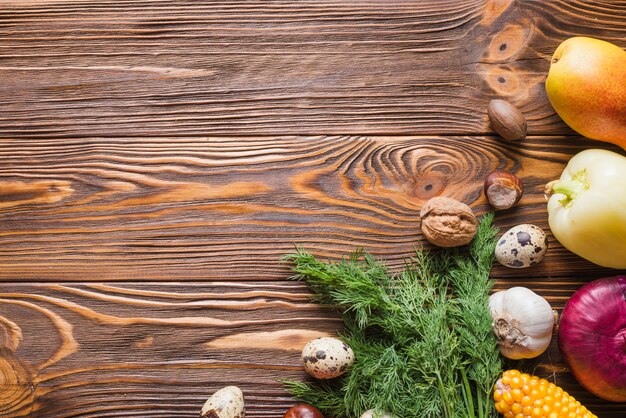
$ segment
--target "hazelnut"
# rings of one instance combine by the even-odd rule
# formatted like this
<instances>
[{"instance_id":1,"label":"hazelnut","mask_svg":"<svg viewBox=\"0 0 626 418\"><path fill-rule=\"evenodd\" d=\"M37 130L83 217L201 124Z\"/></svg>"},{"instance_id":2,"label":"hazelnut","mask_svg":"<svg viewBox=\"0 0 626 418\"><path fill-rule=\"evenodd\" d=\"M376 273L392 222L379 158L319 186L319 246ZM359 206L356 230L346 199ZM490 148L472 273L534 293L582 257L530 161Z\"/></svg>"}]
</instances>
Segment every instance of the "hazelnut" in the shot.
<instances>
[{"instance_id":1,"label":"hazelnut","mask_svg":"<svg viewBox=\"0 0 626 418\"><path fill-rule=\"evenodd\" d=\"M325 418L322 414L318 409L311 405L307 404L298 404L293 406L284 414L283 418Z\"/></svg>"},{"instance_id":2,"label":"hazelnut","mask_svg":"<svg viewBox=\"0 0 626 418\"><path fill-rule=\"evenodd\" d=\"M513 174L506 171L494 171L487 176L484 185L484 192L491 206L497 210L503 210L508 209L516 205L523 195L523 185L518 177Z\"/></svg>"},{"instance_id":3,"label":"hazelnut","mask_svg":"<svg viewBox=\"0 0 626 418\"><path fill-rule=\"evenodd\" d=\"M446 197L435 197L427 201L420 211L421 223L421 229L426 239L433 244L442 247L454 247L468 244L476 234L478 222L470 207L460 201Z\"/></svg>"},{"instance_id":4,"label":"hazelnut","mask_svg":"<svg viewBox=\"0 0 626 418\"><path fill-rule=\"evenodd\" d=\"M527 128L527 123L523 115L520 110L510 103L503 100L497 99L491 101L488 106L488 116L494 130L502 137L509 140L517 140L522 139L526 136Z\"/></svg>"}]
</instances>

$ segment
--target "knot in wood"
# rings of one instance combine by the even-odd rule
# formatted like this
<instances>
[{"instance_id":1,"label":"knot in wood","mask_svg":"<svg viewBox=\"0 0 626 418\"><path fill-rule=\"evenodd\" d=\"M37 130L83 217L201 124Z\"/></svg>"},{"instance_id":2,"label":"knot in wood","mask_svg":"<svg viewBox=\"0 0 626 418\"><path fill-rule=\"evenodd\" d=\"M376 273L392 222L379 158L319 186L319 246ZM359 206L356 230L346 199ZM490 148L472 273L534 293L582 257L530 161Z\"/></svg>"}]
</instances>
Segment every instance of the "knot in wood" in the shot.
<instances>
[{"instance_id":1,"label":"knot in wood","mask_svg":"<svg viewBox=\"0 0 626 418\"><path fill-rule=\"evenodd\" d=\"M5 347L0 347L0 416L9 416L14 417L29 416L32 409L35 396L32 374L28 366L18 359L15 355L13 351Z\"/></svg>"}]
</instances>

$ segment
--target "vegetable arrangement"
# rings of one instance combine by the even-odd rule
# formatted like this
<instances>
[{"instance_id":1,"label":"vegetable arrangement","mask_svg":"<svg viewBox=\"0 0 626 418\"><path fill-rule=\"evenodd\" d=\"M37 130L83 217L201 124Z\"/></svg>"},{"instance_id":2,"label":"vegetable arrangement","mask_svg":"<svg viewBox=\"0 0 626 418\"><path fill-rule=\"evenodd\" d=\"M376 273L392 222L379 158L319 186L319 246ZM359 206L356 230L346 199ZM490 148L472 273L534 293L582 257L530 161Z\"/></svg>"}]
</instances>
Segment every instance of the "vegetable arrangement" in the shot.
<instances>
[{"instance_id":1,"label":"vegetable arrangement","mask_svg":"<svg viewBox=\"0 0 626 418\"><path fill-rule=\"evenodd\" d=\"M303 402L290 408L282 418L324 418L323 413L336 418L492 418L499 412L508 418L598 418L567 393L547 380L513 369L502 372L501 356L514 360L534 358L542 354L550 344L558 316L544 298L525 287L515 287L489 295L493 283L488 276L494 259L508 268L527 268L541 262L549 247L546 233L535 225L519 224L498 237L491 212L477 219L469 206L450 197L436 196L421 207L420 226L425 239L441 249L437 253L419 249L400 274L390 274L384 265L361 250L339 263L324 262L302 249L285 258L294 263L295 279L306 281L319 302L336 306L343 315L345 331L341 338L320 338L308 342L301 353L304 370L319 381L312 383L285 381L286 389ZM549 228L560 243L570 251L600 266L626 269L626 157L606 150L590 149L573 156L559 179L547 185ZM626 276L618 276L589 282L573 294L562 312L558 334L558 345L575 378L590 392L608 401L626 402ZM616 91L605 91L609 100L576 103L576 94L567 94L563 80L580 80L587 76L570 63L588 59L594 72L612 71L625 68L624 51L614 45L588 38L571 38L555 51L546 87L551 103L569 125L592 138L624 146L623 117L623 97L625 83ZM497 169L486 177L483 188L488 202L495 211L511 209L522 199L524 183L512 173ZM527 124L522 112L506 100L492 100L487 111L493 129L506 140L521 140L526 136ZM244 418L244 399L239 387L223 387L206 401L201 417Z\"/></svg>"},{"instance_id":2,"label":"vegetable arrangement","mask_svg":"<svg viewBox=\"0 0 626 418\"><path fill-rule=\"evenodd\" d=\"M390 274L385 266L364 252L356 252L348 259L336 264L321 261L302 249L286 258L295 264L296 279L305 281L320 302L335 305L341 310L346 327L342 340L354 351L356 361L345 375L331 381L322 381L316 384L286 382L287 389L299 399L315 406L331 417L358 417L373 408L377 414L385 411L392 416L431 418L492 417L495 412L490 398L493 385L502 371L497 343L491 330L491 318L488 308L488 294L492 284L489 273L494 255L497 231L492 225L493 214L487 214L477 226L476 235L466 254L455 248L435 252L418 251L413 259L407 261L405 270L397 275Z\"/></svg>"}]
</instances>

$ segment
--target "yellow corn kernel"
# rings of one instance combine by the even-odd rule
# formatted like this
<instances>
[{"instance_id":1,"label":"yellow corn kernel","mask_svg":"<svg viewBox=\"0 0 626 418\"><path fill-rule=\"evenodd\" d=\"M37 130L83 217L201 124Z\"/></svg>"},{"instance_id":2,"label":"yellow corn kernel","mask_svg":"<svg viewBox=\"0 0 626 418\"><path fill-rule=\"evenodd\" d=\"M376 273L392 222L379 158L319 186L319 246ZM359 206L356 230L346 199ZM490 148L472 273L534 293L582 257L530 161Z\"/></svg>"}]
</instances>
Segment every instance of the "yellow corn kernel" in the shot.
<instances>
[{"instance_id":1,"label":"yellow corn kernel","mask_svg":"<svg viewBox=\"0 0 626 418\"><path fill-rule=\"evenodd\" d=\"M511 413L512 411L514 415L517 415L522 413L523 407L518 403L514 403L511 407Z\"/></svg>"},{"instance_id":2,"label":"yellow corn kernel","mask_svg":"<svg viewBox=\"0 0 626 418\"><path fill-rule=\"evenodd\" d=\"M521 389L516 388L511 391L511 392L513 399L517 405L518 404L521 403L522 400L524 396L524 394Z\"/></svg>"},{"instance_id":3,"label":"yellow corn kernel","mask_svg":"<svg viewBox=\"0 0 626 418\"><path fill-rule=\"evenodd\" d=\"M502 391L498 390L495 390L494 393L494 401L497 402L501 401L502 399Z\"/></svg>"},{"instance_id":4,"label":"yellow corn kernel","mask_svg":"<svg viewBox=\"0 0 626 418\"><path fill-rule=\"evenodd\" d=\"M523 386L523 382L521 378L522 377L514 376L516 377L512 377L511 380L510 386L515 389L521 388Z\"/></svg>"},{"instance_id":5,"label":"yellow corn kernel","mask_svg":"<svg viewBox=\"0 0 626 418\"><path fill-rule=\"evenodd\" d=\"M524 418L598 418L561 388L547 381L515 370L507 370L496 384L494 392L495 409L505 417Z\"/></svg>"}]
</instances>

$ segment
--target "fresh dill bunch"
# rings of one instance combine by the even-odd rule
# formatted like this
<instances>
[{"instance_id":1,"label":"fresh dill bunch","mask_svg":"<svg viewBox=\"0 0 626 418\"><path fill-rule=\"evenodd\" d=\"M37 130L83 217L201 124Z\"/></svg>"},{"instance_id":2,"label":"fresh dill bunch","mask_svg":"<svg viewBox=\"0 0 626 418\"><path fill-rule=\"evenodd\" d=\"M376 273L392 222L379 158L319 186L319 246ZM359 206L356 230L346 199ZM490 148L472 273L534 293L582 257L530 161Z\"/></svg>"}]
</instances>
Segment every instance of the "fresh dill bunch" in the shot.
<instances>
[{"instance_id":1,"label":"fresh dill bunch","mask_svg":"<svg viewBox=\"0 0 626 418\"><path fill-rule=\"evenodd\" d=\"M491 329L491 316L488 309L488 299L492 284L489 274L493 260L497 231L493 226L493 213L483 215L474 239L468 247L428 251L418 248L414 257L406 261L404 271L391 275L386 266L362 250L357 250L348 258L336 263L321 261L300 247L284 259L294 263L294 279L305 281L319 302L337 307L344 317L345 329L340 337L354 350L356 361L346 374L333 380L311 383L285 381L286 389L298 399L316 406L326 414L335 418L358 417L366 410L388 411L398 418L416 417L425 418L486 418L496 416L490 397L491 390L502 369L498 348Z\"/></svg>"},{"instance_id":2,"label":"fresh dill bunch","mask_svg":"<svg viewBox=\"0 0 626 418\"><path fill-rule=\"evenodd\" d=\"M284 259L295 263L294 271L298 274L292 278L306 281L308 285L320 302L338 306L356 320L362 329L372 324L370 321L379 317L392 306L389 293L392 279L389 275L386 267L379 263L370 255L361 250L357 250L346 260L337 264L328 263L320 261L303 249L299 248L295 254L287 255Z\"/></svg>"}]
</instances>

